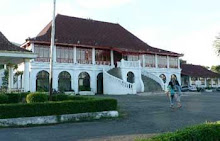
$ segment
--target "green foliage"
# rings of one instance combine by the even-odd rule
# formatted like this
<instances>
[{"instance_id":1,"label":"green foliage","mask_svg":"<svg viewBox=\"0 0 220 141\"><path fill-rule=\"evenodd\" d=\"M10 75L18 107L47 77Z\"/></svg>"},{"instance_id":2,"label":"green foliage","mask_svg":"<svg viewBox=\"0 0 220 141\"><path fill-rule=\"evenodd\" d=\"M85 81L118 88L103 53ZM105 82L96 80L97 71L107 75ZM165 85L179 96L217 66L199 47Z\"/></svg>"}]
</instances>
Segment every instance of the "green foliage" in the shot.
<instances>
[{"instance_id":1,"label":"green foliage","mask_svg":"<svg viewBox=\"0 0 220 141\"><path fill-rule=\"evenodd\" d=\"M216 65L218 66L213 66L211 67L211 71L218 73L220 73L220 65Z\"/></svg>"},{"instance_id":2,"label":"green foliage","mask_svg":"<svg viewBox=\"0 0 220 141\"><path fill-rule=\"evenodd\" d=\"M60 101L69 100L69 96L64 94L58 94L56 95L52 95L52 101Z\"/></svg>"},{"instance_id":3,"label":"green foliage","mask_svg":"<svg viewBox=\"0 0 220 141\"><path fill-rule=\"evenodd\" d=\"M0 104L3 104L8 102L8 96L4 94L0 94Z\"/></svg>"},{"instance_id":4,"label":"green foliage","mask_svg":"<svg viewBox=\"0 0 220 141\"><path fill-rule=\"evenodd\" d=\"M4 72L4 77L2 77L2 87L5 89L7 89L8 85L8 82L9 72L7 68Z\"/></svg>"},{"instance_id":5,"label":"green foliage","mask_svg":"<svg viewBox=\"0 0 220 141\"><path fill-rule=\"evenodd\" d=\"M87 86L79 86L79 91L91 91L91 88Z\"/></svg>"},{"instance_id":6,"label":"green foliage","mask_svg":"<svg viewBox=\"0 0 220 141\"><path fill-rule=\"evenodd\" d=\"M220 140L220 124L218 123L208 123L206 124L205 124L189 127L182 130L179 130L173 133L165 133L158 136L153 137L149 139L142 139L138 141L216 141Z\"/></svg>"},{"instance_id":7,"label":"green foliage","mask_svg":"<svg viewBox=\"0 0 220 141\"><path fill-rule=\"evenodd\" d=\"M218 36L217 35L213 45L216 50L217 55L219 56L220 54L220 33Z\"/></svg>"},{"instance_id":8,"label":"green foliage","mask_svg":"<svg viewBox=\"0 0 220 141\"><path fill-rule=\"evenodd\" d=\"M117 100L113 99L88 99L86 100L74 100L76 101L71 100L67 101L51 102L37 103L17 104L1 104L0 107L0 118L9 118L24 117L43 116L53 115L72 114L90 112L96 112L107 111L116 110L117 106Z\"/></svg>"},{"instance_id":9,"label":"green foliage","mask_svg":"<svg viewBox=\"0 0 220 141\"><path fill-rule=\"evenodd\" d=\"M31 103L44 102L48 101L48 95L47 95L43 93L30 93L32 94L28 94L26 98L27 103Z\"/></svg>"},{"instance_id":10,"label":"green foliage","mask_svg":"<svg viewBox=\"0 0 220 141\"><path fill-rule=\"evenodd\" d=\"M5 94L8 96L8 103L14 103L25 102L26 96L30 93L26 92L22 92L24 93L9 93Z\"/></svg>"}]
</instances>

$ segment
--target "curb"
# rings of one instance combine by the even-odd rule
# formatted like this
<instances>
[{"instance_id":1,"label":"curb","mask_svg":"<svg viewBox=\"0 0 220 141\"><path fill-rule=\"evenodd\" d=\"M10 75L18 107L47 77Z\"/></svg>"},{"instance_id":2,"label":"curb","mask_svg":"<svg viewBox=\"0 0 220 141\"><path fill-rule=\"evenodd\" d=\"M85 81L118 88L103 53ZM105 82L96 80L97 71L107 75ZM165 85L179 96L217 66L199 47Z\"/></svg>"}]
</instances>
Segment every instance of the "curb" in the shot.
<instances>
[{"instance_id":1,"label":"curb","mask_svg":"<svg viewBox=\"0 0 220 141\"><path fill-rule=\"evenodd\" d=\"M4 119L0 119L0 126L4 127L17 126L35 125L48 124L53 124L66 122L71 121L80 121L96 119L106 118L113 117L111 118L118 117L119 115L118 111L104 111L102 112L85 113L73 114L60 115L46 116L30 117L14 118Z\"/></svg>"}]
</instances>

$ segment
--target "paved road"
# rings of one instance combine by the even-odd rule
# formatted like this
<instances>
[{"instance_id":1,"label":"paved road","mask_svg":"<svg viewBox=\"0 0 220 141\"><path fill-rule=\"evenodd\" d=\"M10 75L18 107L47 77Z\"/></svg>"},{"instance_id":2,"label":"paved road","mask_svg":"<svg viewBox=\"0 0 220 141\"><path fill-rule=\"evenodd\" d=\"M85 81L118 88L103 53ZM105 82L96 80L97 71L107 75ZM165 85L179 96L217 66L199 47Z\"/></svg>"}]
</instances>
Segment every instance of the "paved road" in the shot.
<instances>
[{"instance_id":1,"label":"paved road","mask_svg":"<svg viewBox=\"0 0 220 141\"><path fill-rule=\"evenodd\" d=\"M71 123L47 126L36 127L20 128L6 128L0 129L0 141L64 141L87 140L102 140L116 136L119 138L125 136L132 136L136 134L145 134L158 133L162 132L171 131L191 125L202 123L206 121L215 121L220 120L220 93L205 93L201 94L192 94L194 95L187 94L182 97L183 105L182 109L174 110L170 109L167 97L164 95L154 95L142 96L138 95L116 96L109 96L117 99L119 103L120 109L123 113L127 113L124 118L95 121L91 122Z\"/></svg>"}]
</instances>

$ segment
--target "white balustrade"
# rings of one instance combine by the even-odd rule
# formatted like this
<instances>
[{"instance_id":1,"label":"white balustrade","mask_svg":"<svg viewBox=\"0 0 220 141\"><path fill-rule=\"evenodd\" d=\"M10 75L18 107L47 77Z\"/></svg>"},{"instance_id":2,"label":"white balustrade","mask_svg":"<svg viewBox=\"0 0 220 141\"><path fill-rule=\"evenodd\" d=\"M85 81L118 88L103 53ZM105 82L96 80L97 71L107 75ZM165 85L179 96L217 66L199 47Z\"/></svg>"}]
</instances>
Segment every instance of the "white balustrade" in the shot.
<instances>
[{"instance_id":1,"label":"white balustrade","mask_svg":"<svg viewBox=\"0 0 220 141\"><path fill-rule=\"evenodd\" d=\"M141 67L141 63L140 60L136 61L126 61L123 59L122 58L121 62L117 62L117 67L124 68L140 68Z\"/></svg>"},{"instance_id":2,"label":"white balustrade","mask_svg":"<svg viewBox=\"0 0 220 141\"><path fill-rule=\"evenodd\" d=\"M105 71L103 69L104 85L104 93L107 94L136 94L136 89L135 84L130 83L122 80L116 77L111 75Z\"/></svg>"}]
</instances>

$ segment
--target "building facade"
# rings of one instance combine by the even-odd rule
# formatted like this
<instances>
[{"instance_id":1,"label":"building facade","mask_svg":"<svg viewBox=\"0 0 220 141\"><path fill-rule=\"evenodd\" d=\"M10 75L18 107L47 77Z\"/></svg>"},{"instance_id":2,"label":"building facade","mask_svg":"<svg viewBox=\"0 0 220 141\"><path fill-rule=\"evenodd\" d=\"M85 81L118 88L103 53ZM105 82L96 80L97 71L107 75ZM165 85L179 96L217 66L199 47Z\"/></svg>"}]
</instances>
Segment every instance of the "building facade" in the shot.
<instances>
[{"instance_id":1,"label":"building facade","mask_svg":"<svg viewBox=\"0 0 220 141\"><path fill-rule=\"evenodd\" d=\"M215 88L220 87L220 74L213 72L204 67L199 65L187 64L181 64L182 71L181 76L182 86L198 87L202 88L211 87Z\"/></svg>"},{"instance_id":2,"label":"building facade","mask_svg":"<svg viewBox=\"0 0 220 141\"><path fill-rule=\"evenodd\" d=\"M169 82L172 75L176 77L179 82L181 82L181 71L179 57L183 56L180 54L152 47L142 41L118 24L96 21L89 19L83 19L61 15L57 15L55 23L56 24L54 56L53 81L53 89L63 91L74 91L75 93L86 94L95 94L99 93L108 94L135 94L139 92L147 91L148 83L143 80L154 81L160 86L161 90L164 90ZM34 92L37 91L47 91L49 84L50 41L51 27L51 22L34 38L29 38L21 47L33 52L35 54L37 54L37 58L30 60L29 70L30 84L28 91ZM22 88L22 76L18 76L18 81L13 87ZM22 63L19 67L22 72Z\"/></svg>"}]
</instances>

